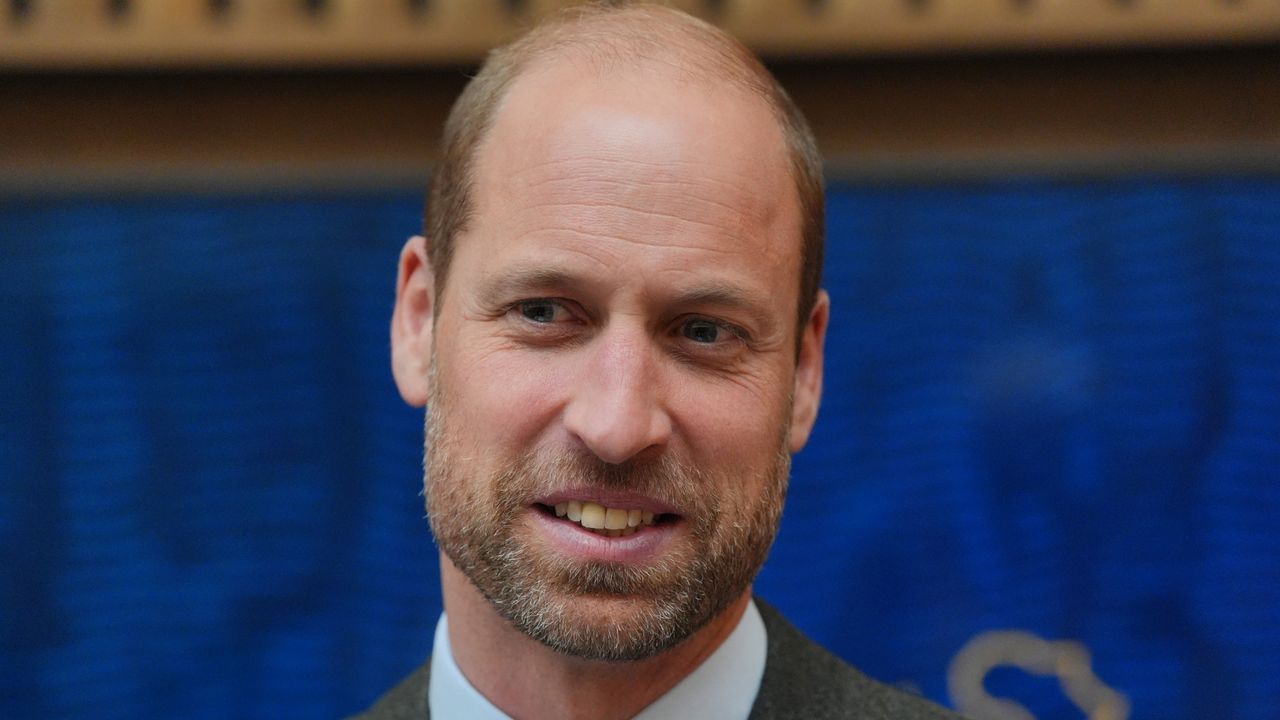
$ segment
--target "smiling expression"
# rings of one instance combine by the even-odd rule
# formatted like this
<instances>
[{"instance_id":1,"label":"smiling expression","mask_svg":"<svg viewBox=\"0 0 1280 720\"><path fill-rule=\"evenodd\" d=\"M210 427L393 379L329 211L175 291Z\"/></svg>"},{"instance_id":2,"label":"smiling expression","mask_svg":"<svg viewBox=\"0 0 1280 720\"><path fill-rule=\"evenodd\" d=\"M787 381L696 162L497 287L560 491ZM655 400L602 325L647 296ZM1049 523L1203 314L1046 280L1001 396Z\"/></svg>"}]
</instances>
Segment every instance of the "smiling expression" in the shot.
<instances>
[{"instance_id":1,"label":"smiling expression","mask_svg":"<svg viewBox=\"0 0 1280 720\"><path fill-rule=\"evenodd\" d=\"M458 241L432 329L426 454L428 511L437 542L448 557L515 627L557 649L580 657L625 660L650 656L678 642L747 591L776 533L791 453L805 444L820 389L825 300L814 310L818 319L796 334L801 215L780 129L765 102L736 88L691 83L645 67L601 77L570 60L529 71L513 85L477 157L473 217Z\"/></svg>"}]
</instances>

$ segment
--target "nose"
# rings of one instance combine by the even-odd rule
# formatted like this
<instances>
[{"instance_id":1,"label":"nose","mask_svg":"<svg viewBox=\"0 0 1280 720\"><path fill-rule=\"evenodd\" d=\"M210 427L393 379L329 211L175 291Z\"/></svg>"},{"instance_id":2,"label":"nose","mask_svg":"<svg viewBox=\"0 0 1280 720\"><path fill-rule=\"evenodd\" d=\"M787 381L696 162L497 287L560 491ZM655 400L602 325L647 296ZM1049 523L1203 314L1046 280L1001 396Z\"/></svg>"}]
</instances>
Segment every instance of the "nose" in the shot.
<instances>
[{"instance_id":1,"label":"nose","mask_svg":"<svg viewBox=\"0 0 1280 720\"><path fill-rule=\"evenodd\" d=\"M640 331L610 330L598 336L585 348L588 353L563 416L566 429L597 457L610 464L621 464L638 456L654 452L668 443L672 430L672 423L661 398L661 390L653 351Z\"/></svg>"}]
</instances>

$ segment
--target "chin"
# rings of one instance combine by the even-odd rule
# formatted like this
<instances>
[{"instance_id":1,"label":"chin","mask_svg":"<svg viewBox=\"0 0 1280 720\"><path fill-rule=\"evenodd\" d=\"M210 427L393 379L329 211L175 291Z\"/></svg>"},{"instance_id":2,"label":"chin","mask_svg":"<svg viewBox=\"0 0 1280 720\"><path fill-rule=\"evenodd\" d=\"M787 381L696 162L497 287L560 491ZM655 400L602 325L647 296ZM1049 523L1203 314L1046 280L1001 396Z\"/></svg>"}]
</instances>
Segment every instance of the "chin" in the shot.
<instances>
[{"instance_id":1,"label":"chin","mask_svg":"<svg viewBox=\"0 0 1280 720\"><path fill-rule=\"evenodd\" d=\"M658 599L631 595L555 593L539 602L528 604L507 618L522 632L555 651L582 660L612 662L636 662L657 656L679 644L711 618L691 618L686 606L676 598Z\"/></svg>"}]
</instances>

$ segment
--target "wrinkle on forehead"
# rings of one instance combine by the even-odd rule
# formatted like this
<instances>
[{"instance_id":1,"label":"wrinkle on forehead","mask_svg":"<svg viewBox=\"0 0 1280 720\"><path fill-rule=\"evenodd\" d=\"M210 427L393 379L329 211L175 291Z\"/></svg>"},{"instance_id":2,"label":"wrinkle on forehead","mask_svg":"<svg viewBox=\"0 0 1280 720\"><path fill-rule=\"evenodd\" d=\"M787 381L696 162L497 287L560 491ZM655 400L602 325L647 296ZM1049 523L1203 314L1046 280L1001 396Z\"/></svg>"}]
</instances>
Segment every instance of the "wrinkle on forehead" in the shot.
<instances>
[{"instance_id":1,"label":"wrinkle on forehead","mask_svg":"<svg viewBox=\"0 0 1280 720\"><path fill-rule=\"evenodd\" d=\"M605 162L628 149L606 141L626 137L664 136L669 143L650 147L649 160L658 166L679 162L667 132L675 121L700 130L708 142L727 132L740 136L748 131L752 143L741 145L718 143L733 159L766 162L789 174L790 163L786 142L774 110L762 95L748 90L739 82L720 81L717 75L700 74L696 79L684 77L644 61L603 71L587 68L572 55L543 60L521 73L502 99L485 144L508 145L505 150L551 145L561 152L558 157L570 157L584 131L607 129L593 134L597 142L591 146L591 157ZM542 158L526 157L524 169L535 169ZM645 156L624 155L633 162L643 161Z\"/></svg>"},{"instance_id":2,"label":"wrinkle on forehead","mask_svg":"<svg viewBox=\"0 0 1280 720\"><path fill-rule=\"evenodd\" d=\"M560 63L526 74L512 87L493 128L480 151L477 167L476 217L479 225L496 223L521 228L521 234L575 231L576 220L590 218L600 225L592 230L640 241L666 233L753 245L757 253L799 253L800 216L784 138L766 103L737 87L672 83L641 68L622 69L607 78L584 72L572 63Z\"/></svg>"},{"instance_id":3,"label":"wrinkle on forehead","mask_svg":"<svg viewBox=\"0 0 1280 720\"><path fill-rule=\"evenodd\" d=\"M509 188L518 188L528 193L568 191L585 203L609 203L626 196L640 183L651 189L669 189L673 195L678 195L705 206L698 210L719 210L762 223L768 223L777 210L769 197L761 196L743 183L742 175L734 173L719 174L712 167L677 158L668 162L650 161L634 158L616 158L602 157L598 154L579 154L517 170L502 183ZM698 170L697 180L689 178L689 170Z\"/></svg>"},{"instance_id":4,"label":"wrinkle on forehead","mask_svg":"<svg viewBox=\"0 0 1280 720\"><path fill-rule=\"evenodd\" d=\"M763 236L744 227L730 226L711 220L700 220L696 214L637 210L624 205L613 205L606 214L595 206L584 212L584 219L589 211L590 230L583 230L584 225L573 222L573 214L561 207L554 217L543 217L546 207L536 206L515 216L523 221L507 224L494 224L493 229L502 232L516 244L569 250L577 246L584 252L599 256L602 260L611 259L615 248L621 253L628 247L660 249L687 254L699 254L704 261L719 256L727 259L749 252L758 259L783 262L788 251L788 239Z\"/></svg>"}]
</instances>

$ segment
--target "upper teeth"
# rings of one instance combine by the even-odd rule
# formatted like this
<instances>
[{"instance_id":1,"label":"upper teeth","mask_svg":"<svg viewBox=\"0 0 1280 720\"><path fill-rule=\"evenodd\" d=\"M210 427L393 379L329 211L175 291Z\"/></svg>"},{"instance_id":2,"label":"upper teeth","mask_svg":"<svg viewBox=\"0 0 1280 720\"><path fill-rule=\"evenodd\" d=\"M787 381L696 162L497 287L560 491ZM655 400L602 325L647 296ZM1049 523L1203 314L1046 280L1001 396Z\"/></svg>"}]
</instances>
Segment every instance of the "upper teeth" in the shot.
<instances>
[{"instance_id":1,"label":"upper teeth","mask_svg":"<svg viewBox=\"0 0 1280 720\"><path fill-rule=\"evenodd\" d=\"M655 524L655 514L650 510L616 508L606 507L594 502L585 502L573 500L554 505L557 517L566 517L571 521L578 522L584 527L613 537L633 534L638 527Z\"/></svg>"}]
</instances>

